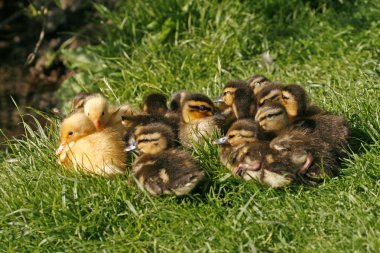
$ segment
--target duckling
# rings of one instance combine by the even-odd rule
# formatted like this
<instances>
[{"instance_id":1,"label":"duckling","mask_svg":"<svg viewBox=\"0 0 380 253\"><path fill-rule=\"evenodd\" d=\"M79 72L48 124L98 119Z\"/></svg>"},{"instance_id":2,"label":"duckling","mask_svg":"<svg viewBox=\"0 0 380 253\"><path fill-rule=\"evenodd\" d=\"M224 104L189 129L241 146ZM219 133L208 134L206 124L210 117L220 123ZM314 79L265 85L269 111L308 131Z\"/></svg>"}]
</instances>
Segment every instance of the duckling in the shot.
<instances>
[{"instance_id":1,"label":"duckling","mask_svg":"<svg viewBox=\"0 0 380 253\"><path fill-rule=\"evenodd\" d=\"M124 151L124 144L119 133L112 128L108 128L101 131L96 131L96 127L86 115L81 112L75 112L64 119L61 125L61 130L60 137L61 143L55 154L59 156L58 161L66 168L73 168L84 173L93 174L110 177L124 173L125 169L125 161L126 157Z\"/></svg>"},{"instance_id":2,"label":"duckling","mask_svg":"<svg viewBox=\"0 0 380 253\"><path fill-rule=\"evenodd\" d=\"M180 128L179 133L179 137L182 145L187 148L192 147L194 142L199 142L219 131L223 123L224 118L220 115L216 114L216 109L212 101L206 96L202 94L194 93L186 96L183 102L183 105L181 109L181 121L179 125Z\"/></svg>"},{"instance_id":3,"label":"duckling","mask_svg":"<svg viewBox=\"0 0 380 253\"><path fill-rule=\"evenodd\" d=\"M214 141L213 144L221 145L221 152L220 157L221 161L225 166L231 170L233 174L237 175L237 168L240 163L258 161L260 162L263 156L269 148L269 142L265 140L265 137L260 131L259 125L254 121L250 119L241 119L234 122L227 132L226 136L223 137Z\"/></svg>"},{"instance_id":4,"label":"duckling","mask_svg":"<svg viewBox=\"0 0 380 253\"><path fill-rule=\"evenodd\" d=\"M151 93L145 98L144 102L143 111L148 114L164 115L168 112L167 101L166 97L162 94L156 93Z\"/></svg>"},{"instance_id":5,"label":"duckling","mask_svg":"<svg viewBox=\"0 0 380 253\"><path fill-rule=\"evenodd\" d=\"M306 117L311 116L315 114L321 113L321 109L314 105L310 105L309 101L308 96L305 90L302 86L295 84L290 84L282 87L282 95L280 101L285 108L289 116L293 121L298 118Z\"/></svg>"},{"instance_id":6,"label":"duckling","mask_svg":"<svg viewBox=\"0 0 380 253\"><path fill-rule=\"evenodd\" d=\"M271 84L267 85L261 89L259 93L256 96L257 106L260 107L267 103L276 102L281 102L282 93L283 85L279 83L269 83Z\"/></svg>"},{"instance_id":7,"label":"duckling","mask_svg":"<svg viewBox=\"0 0 380 253\"><path fill-rule=\"evenodd\" d=\"M235 92L235 94L232 106L233 111L236 119L249 118L251 118L255 116L256 112L256 104L255 97L251 89L247 88L238 88Z\"/></svg>"},{"instance_id":8,"label":"duckling","mask_svg":"<svg viewBox=\"0 0 380 253\"><path fill-rule=\"evenodd\" d=\"M246 82L244 81L238 80L240 81L231 81L229 82L224 86L222 96L214 100L214 102L223 102L228 106L232 106L234 100L235 92L237 89L242 88L246 88L248 87Z\"/></svg>"},{"instance_id":9,"label":"duckling","mask_svg":"<svg viewBox=\"0 0 380 253\"><path fill-rule=\"evenodd\" d=\"M261 90L272 83L268 78L262 75L257 74L255 75L254 75L246 81L248 86L251 88L255 96L260 93Z\"/></svg>"},{"instance_id":10,"label":"duckling","mask_svg":"<svg viewBox=\"0 0 380 253\"><path fill-rule=\"evenodd\" d=\"M258 95L258 106L262 106L266 103L275 102L279 102L283 105L286 110L291 121L307 116L309 116L320 113L321 111L317 106L309 104L308 96L305 90L302 86L295 84L282 85L277 83L269 85L263 89Z\"/></svg>"},{"instance_id":11,"label":"duckling","mask_svg":"<svg viewBox=\"0 0 380 253\"><path fill-rule=\"evenodd\" d=\"M134 162L132 168L132 173L151 195L175 195L179 196L187 194L203 179L204 174L190 154L180 149L174 147L174 134L171 128L166 125L159 123L148 124L137 128L134 134L134 140L136 141L126 148L126 151L131 151L137 149L142 153Z\"/></svg>"},{"instance_id":12,"label":"duckling","mask_svg":"<svg viewBox=\"0 0 380 253\"><path fill-rule=\"evenodd\" d=\"M170 103L170 110L173 112L178 113L180 114L182 106L184 102L186 97L192 93L185 91L180 91L173 94Z\"/></svg>"},{"instance_id":13,"label":"duckling","mask_svg":"<svg viewBox=\"0 0 380 253\"><path fill-rule=\"evenodd\" d=\"M179 138L179 121L178 117L166 117L162 115L158 114L137 114L135 115L126 115L122 116L122 126L123 124L125 130L123 139L127 142L133 134L136 129L136 128L154 123L160 123L165 125L171 128L174 134L175 141L180 139ZM178 142L176 141L175 144L179 146L179 141Z\"/></svg>"},{"instance_id":14,"label":"duckling","mask_svg":"<svg viewBox=\"0 0 380 253\"><path fill-rule=\"evenodd\" d=\"M262 130L267 133L271 133L275 135L279 135L280 131L288 127L291 123L289 119L288 115L285 109L280 103L276 102L270 102L272 103L267 103L259 108L255 116L255 119L259 124Z\"/></svg>"},{"instance_id":15,"label":"duckling","mask_svg":"<svg viewBox=\"0 0 380 253\"><path fill-rule=\"evenodd\" d=\"M226 126L228 127L237 119L245 118L249 117L254 116L256 108L256 103L254 94L245 81L232 81L227 83L224 87L222 96L214 100L214 102L220 102L219 110L226 120Z\"/></svg>"},{"instance_id":16,"label":"duckling","mask_svg":"<svg viewBox=\"0 0 380 253\"><path fill-rule=\"evenodd\" d=\"M257 161L239 164L237 170L237 174L247 181L254 180L260 183L276 188L283 187L297 181L306 182L303 175L309 168L314 158L308 153L304 151L292 152L293 153L281 154L275 151L267 152L261 161Z\"/></svg>"},{"instance_id":17,"label":"duckling","mask_svg":"<svg viewBox=\"0 0 380 253\"><path fill-rule=\"evenodd\" d=\"M303 171L303 173L310 177L322 177L325 175L332 177L337 176L339 165L339 156L336 155L335 148L336 148L329 143L323 140L318 134L307 129L298 129L297 128L286 131L272 140L269 146L274 150L276 150L282 154L307 152L313 159L313 163L309 165L307 171Z\"/></svg>"},{"instance_id":18,"label":"duckling","mask_svg":"<svg viewBox=\"0 0 380 253\"><path fill-rule=\"evenodd\" d=\"M295 125L285 130L274 139L272 140L271 145L272 148L280 151L285 151L301 149L304 150L313 155L315 162L309 171L311 176L319 176L323 173L331 177L337 176L340 162L344 156L345 157L348 146L349 129L345 120L342 116L340 116L324 113L325 114L320 113L304 119L295 123ZM323 171L320 169L323 165Z\"/></svg>"},{"instance_id":19,"label":"duckling","mask_svg":"<svg viewBox=\"0 0 380 253\"><path fill-rule=\"evenodd\" d=\"M81 92L72 99L72 112L79 110L84 107L83 106L83 105L87 98L94 95L94 93Z\"/></svg>"},{"instance_id":20,"label":"duckling","mask_svg":"<svg viewBox=\"0 0 380 253\"><path fill-rule=\"evenodd\" d=\"M97 130L101 130L107 127L112 127L116 129L121 132L125 131L121 123L121 117L124 115L132 115L136 113L131 107L127 105L123 105L114 107L109 105L107 101L102 95L98 94L93 95L88 97L83 104L83 111L90 119L94 124Z\"/></svg>"}]
</instances>

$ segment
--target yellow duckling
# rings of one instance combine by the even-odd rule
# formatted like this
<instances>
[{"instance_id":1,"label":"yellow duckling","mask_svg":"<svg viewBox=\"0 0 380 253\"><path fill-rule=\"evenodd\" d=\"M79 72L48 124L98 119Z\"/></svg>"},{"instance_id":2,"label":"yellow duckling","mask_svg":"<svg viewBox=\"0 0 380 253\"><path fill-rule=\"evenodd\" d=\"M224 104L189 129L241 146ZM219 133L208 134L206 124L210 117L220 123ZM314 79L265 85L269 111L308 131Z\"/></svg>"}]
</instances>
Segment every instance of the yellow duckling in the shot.
<instances>
[{"instance_id":1,"label":"yellow duckling","mask_svg":"<svg viewBox=\"0 0 380 253\"><path fill-rule=\"evenodd\" d=\"M99 94L95 94L87 98L83 105L83 111L90 119L94 124L97 130L100 130L107 127L113 127L119 130L119 131L123 131L123 128L121 124L121 117L124 115L132 115L136 112L128 105L114 106L110 106L107 101L103 96Z\"/></svg>"},{"instance_id":2,"label":"yellow duckling","mask_svg":"<svg viewBox=\"0 0 380 253\"><path fill-rule=\"evenodd\" d=\"M183 102L181 109L181 121L179 127L179 135L180 141L183 146L188 148L193 146L194 143L198 143L206 138L211 136L220 130L220 127L223 123L224 118L220 115L216 114L216 109L212 101L206 96L202 94L194 93L186 96Z\"/></svg>"},{"instance_id":3,"label":"yellow duckling","mask_svg":"<svg viewBox=\"0 0 380 253\"><path fill-rule=\"evenodd\" d=\"M59 162L67 168L73 168L78 171L85 173L99 175L107 177L123 174L125 170L125 161L126 157L124 151L125 146L120 134L112 128L108 128L101 131L97 131L93 123L86 115L81 112L75 112L62 121L60 137L61 143L56 153L59 157Z\"/></svg>"},{"instance_id":4,"label":"yellow duckling","mask_svg":"<svg viewBox=\"0 0 380 253\"><path fill-rule=\"evenodd\" d=\"M132 173L146 190L153 195L175 195L179 196L187 194L193 189L204 176L204 174L190 154L183 150L174 147L174 134L171 128L166 125L158 123L155 123L139 127L135 130L134 141L125 151L131 151L137 149L142 153L134 162L132 168Z\"/></svg>"}]
</instances>

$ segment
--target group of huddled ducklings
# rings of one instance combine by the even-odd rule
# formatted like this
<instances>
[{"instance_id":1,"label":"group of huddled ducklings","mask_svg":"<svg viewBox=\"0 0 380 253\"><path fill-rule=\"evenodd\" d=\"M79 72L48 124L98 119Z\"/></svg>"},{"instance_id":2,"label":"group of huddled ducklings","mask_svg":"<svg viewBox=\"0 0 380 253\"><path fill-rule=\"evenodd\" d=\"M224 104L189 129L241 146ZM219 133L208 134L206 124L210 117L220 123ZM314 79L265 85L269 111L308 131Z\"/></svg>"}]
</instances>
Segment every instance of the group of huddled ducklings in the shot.
<instances>
[{"instance_id":1,"label":"group of huddled ducklings","mask_svg":"<svg viewBox=\"0 0 380 253\"><path fill-rule=\"evenodd\" d=\"M101 94L80 94L73 99L72 111L61 123L61 143L57 151L58 161L67 168L71 168L86 173L110 177L125 173L128 153L135 150L139 155L133 163L131 171L137 182L153 195L183 195L189 193L204 177L203 171L187 150L200 142L211 138L217 133L227 133L222 137L212 142L221 147L220 159L234 176L247 180L254 180L272 187L282 187L294 182L315 185L326 175L332 177L337 175L340 163L348 144L348 128L343 117L330 114L309 103L306 91L300 85L275 83L260 75L256 75L247 80L228 82L223 89L222 96L213 101L203 94L181 91L173 95L168 109L166 97L161 94L154 93L147 96L142 110L134 109L127 105L111 106ZM221 103L218 108L214 103Z\"/></svg>"}]
</instances>

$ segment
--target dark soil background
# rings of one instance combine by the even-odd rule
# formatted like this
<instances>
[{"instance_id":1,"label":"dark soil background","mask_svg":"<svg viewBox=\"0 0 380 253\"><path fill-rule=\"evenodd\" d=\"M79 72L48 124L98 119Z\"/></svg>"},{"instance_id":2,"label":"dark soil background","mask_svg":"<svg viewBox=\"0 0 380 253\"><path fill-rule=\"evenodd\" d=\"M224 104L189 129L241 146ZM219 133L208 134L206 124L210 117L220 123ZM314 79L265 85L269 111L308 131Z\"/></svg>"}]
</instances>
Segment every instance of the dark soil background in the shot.
<instances>
[{"instance_id":1,"label":"dark soil background","mask_svg":"<svg viewBox=\"0 0 380 253\"><path fill-rule=\"evenodd\" d=\"M49 114L54 112L57 103L55 93L64 79L70 76L70 72L64 65L58 51L62 43L73 37L73 34L82 35L80 40L76 38L72 39L67 47L77 47L87 43L82 38L92 30L87 18L93 11L90 4L84 1L61 0L58 7L54 2L44 1L10 1L0 0L0 128L3 133L0 136L0 144L5 138L18 137L24 133L22 122L22 118L33 125L33 118L28 115L34 115L41 123L45 121L32 108L36 109Z\"/></svg>"}]
</instances>

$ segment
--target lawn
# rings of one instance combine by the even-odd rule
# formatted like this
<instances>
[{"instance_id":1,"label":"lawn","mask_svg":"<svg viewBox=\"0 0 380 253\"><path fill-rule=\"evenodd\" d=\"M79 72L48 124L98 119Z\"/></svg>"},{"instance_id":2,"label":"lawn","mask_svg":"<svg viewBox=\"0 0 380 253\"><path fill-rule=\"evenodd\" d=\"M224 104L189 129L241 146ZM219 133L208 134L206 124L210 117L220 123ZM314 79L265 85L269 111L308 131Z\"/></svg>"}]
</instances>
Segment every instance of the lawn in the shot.
<instances>
[{"instance_id":1,"label":"lawn","mask_svg":"<svg viewBox=\"0 0 380 253\"><path fill-rule=\"evenodd\" d=\"M107 5L95 3L96 14L92 19L99 31L97 37L90 40L98 42L78 49L62 48L60 52L66 65L76 73L64 82L59 92L63 108L67 108L71 98L79 91L100 91L114 103L128 102L135 105L141 104L143 97L150 92L161 92L169 96L172 92L183 89L200 92L215 98L227 81L247 78L256 73L263 74L274 80L301 84L309 93L312 101L328 111L345 116L351 128L351 146L338 178L328 179L316 188L294 185L281 189L274 189L251 182L245 182L231 177L219 161L217 148L208 143L191 151L208 175L208 180L188 196L159 198L152 197L139 190L128 175L111 180L66 172L58 165L54 154L58 144L59 118L48 116L51 123L34 131L26 125L25 137L18 140L8 140L7 149L0 152L0 252L7 252L204 252L378 252L380 248L380 82L380 48L380 1L331 1L327 0L313 1L304 0L228 1L195 0L181 1L124 1ZM263 52L268 52L275 60L270 64L262 59Z\"/></svg>"}]
</instances>

